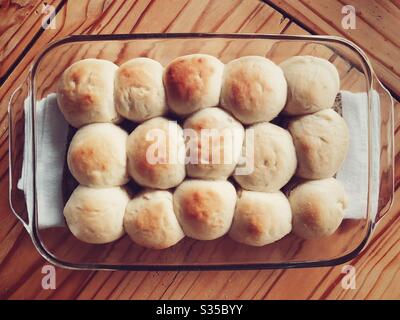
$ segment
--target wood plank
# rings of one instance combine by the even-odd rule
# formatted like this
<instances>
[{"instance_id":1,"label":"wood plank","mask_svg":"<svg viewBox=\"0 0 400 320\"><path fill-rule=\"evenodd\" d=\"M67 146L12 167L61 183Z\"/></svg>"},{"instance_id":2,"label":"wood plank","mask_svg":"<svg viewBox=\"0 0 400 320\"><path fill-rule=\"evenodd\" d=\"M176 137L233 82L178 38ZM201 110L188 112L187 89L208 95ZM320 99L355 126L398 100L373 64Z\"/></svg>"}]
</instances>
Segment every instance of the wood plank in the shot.
<instances>
[{"instance_id":1,"label":"wood plank","mask_svg":"<svg viewBox=\"0 0 400 320\"><path fill-rule=\"evenodd\" d=\"M393 298L399 297L390 289L398 289L398 229L398 206L394 206L378 229L377 235L371 243L369 249L365 251L353 262L359 270L368 270L358 275L358 286L356 291L346 292L340 287L341 267L298 270L228 271L202 272L74 272L57 268L57 291L43 291L40 286L42 275L40 271L45 262L36 252L29 238L7 209L0 211L0 237L2 244L0 251L0 298L20 299L25 298L60 298L64 299L77 298L113 299L130 298L138 299L155 298L215 298L219 299L234 298L242 299L297 298L320 298L364 296L370 298L381 296ZM5 160L7 153L7 124L5 120L5 108L12 90L23 81L26 76L28 66L37 52L49 41L70 33L116 33L139 32L174 32L191 30L201 32L213 31L222 32L267 32L305 33L302 29L285 19L269 7L252 0L247 1L175 1L174 6L167 7L160 1L127 1L103 2L102 6L87 7L87 12L83 13L71 5L62 10L57 17L63 27L54 31L46 30L38 42L27 55L0 91L0 143L0 154L5 156L0 162L0 174L5 173L0 181L0 190L7 190L7 164ZM357 87L359 80L357 71L340 64L340 72L347 73L347 83ZM7 208L7 192L0 192L0 208ZM400 127L399 105L396 104L396 128ZM384 275L382 288L375 288L381 274ZM396 175L400 181L400 167L396 166ZM45 86L50 89L53 81L49 79ZM251 52L251 47L243 47L243 52ZM158 18L163 21L152 24L153 20ZM396 145L396 155L400 150L399 145ZM388 277L382 270L386 266ZM163 12L163 17L158 17L159 12ZM326 52L328 59L332 53ZM314 50L308 47L303 50ZM397 190L396 197L400 196Z\"/></svg>"},{"instance_id":2,"label":"wood plank","mask_svg":"<svg viewBox=\"0 0 400 320\"><path fill-rule=\"evenodd\" d=\"M373 66L382 81L389 88L400 97L400 66L398 62L400 59L400 42L397 35L400 27L400 7L394 4L396 2L371 0L367 2L363 0L355 0L350 3L355 7L357 16L356 21L356 29L344 29L341 23L344 16L342 13L342 7L348 3L342 0L317 1L305 0L269 0L268 2L273 4L318 34L338 35L346 38L358 44L367 54L372 61Z\"/></svg>"}]
</instances>

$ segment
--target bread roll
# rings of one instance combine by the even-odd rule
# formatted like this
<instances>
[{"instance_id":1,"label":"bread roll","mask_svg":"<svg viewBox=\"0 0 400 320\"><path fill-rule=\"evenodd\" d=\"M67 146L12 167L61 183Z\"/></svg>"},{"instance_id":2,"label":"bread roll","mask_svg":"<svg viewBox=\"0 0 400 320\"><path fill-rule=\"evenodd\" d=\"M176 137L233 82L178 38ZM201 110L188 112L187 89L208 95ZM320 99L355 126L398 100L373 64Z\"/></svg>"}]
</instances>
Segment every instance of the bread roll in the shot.
<instances>
[{"instance_id":1,"label":"bread roll","mask_svg":"<svg viewBox=\"0 0 400 320\"><path fill-rule=\"evenodd\" d=\"M285 105L287 92L287 86L285 78L281 69L270 60L259 56L245 56L232 61L227 64L224 71L220 102L222 107L229 111L240 121L244 124L252 124L258 122L269 121L276 117Z\"/></svg>"},{"instance_id":2,"label":"bread roll","mask_svg":"<svg viewBox=\"0 0 400 320\"><path fill-rule=\"evenodd\" d=\"M331 109L324 109L313 114L301 116L289 122L288 128L293 138L298 161L298 167L296 173L297 176L307 179L321 179L331 177L338 171L344 160L347 154L349 143L349 133L347 125L345 121L341 116Z\"/></svg>"},{"instance_id":3,"label":"bread roll","mask_svg":"<svg viewBox=\"0 0 400 320\"><path fill-rule=\"evenodd\" d=\"M78 130L72 139L68 150L67 159L69 170L78 182L83 185L93 187L105 187L120 186L126 184L129 180L127 169L126 142L128 135L122 128L110 123L98 123L85 126Z\"/></svg>"},{"instance_id":4,"label":"bread roll","mask_svg":"<svg viewBox=\"0 0 400 320\"><path fill-rule=\"evenodd\" d=\"M193 54L176 58L166 66L164 74L164 83L167 96L168 104L173 111L178 115L185 116L203 108L217 106L219 102L223 69L224 65L215 57L205 54Z\"/></svg>"},{"instance_id":5,"label":"bread roll","mask_svg":"<svg viewBox=\"0 0 400 320\"><path fill-rule=\"evenodd\" d=\"M237 196L235 189L231 183L227 181L186 180L176 188L174 195L174 209L179 222L182 227L185 234L192 238L200 240L212 240L220 237L227 233L231 225Z\"/></svg>"},{"instance_id":6,"label":"bread roll","mask_svg":"<svg viewBox=\"0 0 400 320\"><path fill-rule=\"evenodd\" d=\"M102 122L110 122L114 123L119 122L121 118L116 111L113 97L114 77L118 66L110 61L98 59L85 59L76 62L66 69L62 75L59 83L57 99L59 107L67 122L72 126L78 128L86 124Z\"/></svg>"},{"instance_id":7,"label":"bread roll","mask_svg":"<svg viewBox=\"0 0 400 320\"><path fill-rule=\"evenodd\" d=\"M312 113L324 109L331 108L340 89L340 80L338 72L335 66L327 60L321 58L310 56L294 56L281 63L280 66L284 72L288 85L288 98L283 112L288 115L300 115Z\"/></svg>"},{"instance_id":8,"label":"bread roll","mask_svg":"<svg viewBox=\"0 0 400 320\"><path fill-rule=\"evenodd\" d=\"M184 124L184 129L187 130L191 129L190 139L186 139L186 147L190 154L190 161L186 167L188 175L195 178L210 179L226 179L233 171L238 161L242 147L244 135L244 128L240 123L220 108L207 108L197 112L186 120Z\"/></svg>"},{"instance_id":9,"label":"bread roll","mask_svg":"<svg viewBox=\"0 0 400 320\"><path fill-rule=\"evenodd\" d=\"M318 238L331 235L335 232L341 223L344 216L344 212L347 206L347 197L344 189L340 182L333 178L307 181L299 185L290 191L288 198L292 209L293 219L293 232L300 237L308 239Z\"/></svg>"},{"instance_id":10,"label":"bread roll","mask_svg":"<svg viewBox=\"0 0 400 320\"><path fill-rule=\"evenodd\" d=\"M123 189L119 187L96 189L83 186L78 186L74 191L64 207L64 214L68 226L73 235L81 241L94 244L99 244L111 242L119 238L124 235L123 220L126 206L129 200L128 193Z\"/></svg>"},{"instance_id":11,"label":"bread roll","mask_svg":"<svg viewBox=\"0 0 400 320\"><path fill-rule=\"evenodd\" d=\"M142 122L154 117L164 115L167 111L167 106L162 77L163 71L162 65L158 62L148 58L135 58L124 63L118 68L115 79L115 84L114 93L116 109L121 116L136 122Z\"/></svg>"},{"instance_id":12,"label":"bread roll","mask_svg":"<svg viewBox=\"0 0 400 320\"><path fill-rule=\"evenodd\" d=\"M172 246L179 242L185 236L178 222L173 209L173 199L172 194L168 191L154 191L150 190L144 192L131 200L127 205L124 218L124 226L127 233L133 241L142 246L154 249L164 249Z\"/></svg>"},{"instance_id":13,"label":"bread roll","mask_svg":"<svg viewBox=\"0 0 400 320\"><path fill-rule=\"evenodd\" d=\"M236 170L234 177L243 189L254 191L275 192L281 189L290 179L294 175L297 165L296 154L292 139L288 131L280 127L267 122L254 125L245 130L245 140L242 153L245 158L246 163L246 167L254 167L254 170L248 174L238 174Z\"/></svg>"},{"instance_id":14,"label":"bread roll","mask_svg":"<svg viewBox=\"0 0 400 320\"><path fill-rule=\"evenodd\" d=\"M292 227L292 215L290 205L285 195L281 192L269 193L249 191L242 191L239 195L237 202L232 225L229 234L231 238L241 243L254 246L263 246L274 242L282 238L290 232Z\"/></svg>"},{"instance_id":15,"label":"bread roll","mask_svg":"<svg viewBox=\"0 0 400 320\"><path fill-rule=\"evenodd\" d=\"M185 176L185 149L182 129L177 123L161 117L157 117L147 121L135 128L128 138L127 144L128 166L128 170L131 177L140 185L151 188L166 189L174 187L181 183Z\"/></svg>"}]
</instances>

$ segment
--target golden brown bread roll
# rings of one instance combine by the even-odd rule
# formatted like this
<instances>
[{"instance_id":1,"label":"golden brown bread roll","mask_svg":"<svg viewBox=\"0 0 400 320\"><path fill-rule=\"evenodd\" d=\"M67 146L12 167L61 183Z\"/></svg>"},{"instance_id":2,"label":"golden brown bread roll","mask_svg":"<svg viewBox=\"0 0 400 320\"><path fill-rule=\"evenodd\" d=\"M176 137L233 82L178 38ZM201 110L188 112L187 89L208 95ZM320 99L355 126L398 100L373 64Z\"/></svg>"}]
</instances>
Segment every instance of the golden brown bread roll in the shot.
<instances>
[{"instance_id":1,"label":"golden brown bread roll","mask_svg":"<svg viewBox=\"0 0 400 320\"><path fill-rule=\"evenodd\" d=\"M178 219L186 235L192 238L200 240L212 240L220 237L227 233L231 225L237 196L235 189L231 183L227 181L186 180L177 187L174 193L174 209Z\"/></svg>"},{"instance_id":2,"label":"golden brown bread roll","mask_svg":"<svg viewBox=\"0 0 400 320\"><path fill-rule=\"evenodd\" d=\"M193 54L176 58L167 65L164 72L164 83L169 107L177 114L183 116L190 114L198 110L209 107L217 106L219 102L223 69L224 65L215 57L205 54Z\"/></svg>"},{"instance_id":3,"label":"golden brown bread roll","mask_svg":"<svg viewBox=\"0 0 400 320\"><path fill-rule=\"evenodd\" d=\"M87 124L103 122L110 122L115 123L119 122L121 118L115 109L113 96L114 86L114 77L118 66L108 60L96 59L84 59L74 63L64 71L59 82L57 99L58 105L67 122L74 127L78 128Z\"/></svg>"},{"instance_id":4,"label":"golden brown bread roll","mask_svg":"<svg viewBox=\"0 0 400 320\"><path fill-rule=\"evenodd\" d=\"M162 65L157 61L147 58L135 58L123 63L118 69L116 73L114 91L115 103L116 109L121 116L136 122L142 122L151 118L164 115L167 111L167 106L162 77L163 71Z\"/></svg>"},{"instance_id":5,"label":"golden brown bread roll","mask_svg":"<svg viewBox=\"0 0 400 320\"><path fill-rule=\"evenodd\" d=\"M240 123L227 113L219 108L207 108L199 111L192 115L185 121L183 126L185 130L193 129L193 137L186 140L187 150L193 153L193 160L188 163L186 167L188 175L193 178L210 179L226 179L233 171L239 159L242 147L244 134L244 128ZM206 130L210 131L204 132Z\"/></svg>"},{"instance_id":6,"label":"golden brown bread roll","mask_svg":"<svg viewBox=\"0 0 400 320\"><path fill-rule=\"evenodd\" d=\"M276 117L285 105L287 92L287 86L285 78L281 69L271 61L266 58L258 56L246 56L230 61L225 67L222 86L220 103L222 107L230 112L240 121L244 124L251 124L259 122L269 121Z\"/></svg>"},{"instance_id":7,"label":"golden brown bread roll","mask_svg":"<svg viewBox=\"0 0 400 320\"><path fill-rule=\"evenodd\" d=\"M242 243L254 246L263 246L274 242L282 238L290 232L292 227L292 215L290 205L288 200L282 192L267 193L263 192L247 191L244 190L239 193L232 225L229 234L232 239Z\"/></svg>"},{"instance_id":8,"label":"golden brown bread roll","mask_svg":"<svg viewBox=\"0 0 400 320\"><path fill-rule=\"evenodd\" d=\"M110 123L98 123L85 126L78 130L72 139L68 150L67 159L68 166L71 173L80 184L92 187L105 187L120 186L126 184L129 180L127 168L126 144L128 135L122 128Z\"/></svg>"},{"instance_id":9,"label":"golden brown bread roll","mask_svg":"<svg viewBox=\"0 0 400 320\"><path fill-rule=\"evenodd\" d=\"M127 145L128 167L128 171L131 177L139 184L146 187L158 189L166 189L174 187L181 183L185 177L185 148L182 128L175 122L161 117L159 117L148 120L135 128L128 138Z\"/></svg>"},{"instance_id":10,"label":"golden brown bread roll","mask_svg":"<svg viewBox=\"0 0 400 320\"><path fill-rule=\"evenodd\" d=\"M164 249L172 246L179 242L185 236L178 222L173 209L173 198L171 192L167 191L153 190L147 190L132 199L127 205L124 218L124 226L127 233L134 242L145 247L155 249Z\"/></svg>"}]
</instances>

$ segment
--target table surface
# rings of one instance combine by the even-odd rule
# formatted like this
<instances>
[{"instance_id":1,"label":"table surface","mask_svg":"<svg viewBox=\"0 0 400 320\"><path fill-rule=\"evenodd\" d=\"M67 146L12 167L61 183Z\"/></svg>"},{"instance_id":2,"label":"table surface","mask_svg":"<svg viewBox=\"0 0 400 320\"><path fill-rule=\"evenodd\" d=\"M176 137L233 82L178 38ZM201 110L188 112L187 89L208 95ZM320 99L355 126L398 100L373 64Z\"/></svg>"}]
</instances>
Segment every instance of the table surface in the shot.
<instances>
[{"instance_id":1,"label":"table surface","mask_svg":"<svg viewBox=\"0 0 400 320\"><path fill-rule=\"evenodd\" d=\"M353 299L400 298L400 213L398 199L400 192L397 187L400 181L400 158L396 156L395 199L393 206L379 225L366 250L350 263L356 268L356 288L344 290L341 285L343 266L310 269L282 270L187 272L117 272L73 271L56 268L56 290L42 290L41 283L43 275L41 271L46 262L36 251L28 235L12 214L8 204L8 137L7 104L13 91L26 79L29 67L36 54L50 41L72 34L93 34L159 32L240 32L341 35L355 42L367 52L379 77L396 98L400 97L400 41L398 35L400 24L400 1L357 0L351 1L357 12L356 30L345 30L341 27L343 0L320 1L302 0L260 2L253 0L142 0L132 1L88 0L82 1L49 0L45 3L56 8L55 29L42 29L41 22L46 13L42 10L45 2L35 0L0 0L0 222L0 299L9 299L187 299ZM395 130L397 138L400 121L399 104L396 100L395 109ZM395 154L399 155L399 144L395 144Z\"/></svg>"}]
</instances>

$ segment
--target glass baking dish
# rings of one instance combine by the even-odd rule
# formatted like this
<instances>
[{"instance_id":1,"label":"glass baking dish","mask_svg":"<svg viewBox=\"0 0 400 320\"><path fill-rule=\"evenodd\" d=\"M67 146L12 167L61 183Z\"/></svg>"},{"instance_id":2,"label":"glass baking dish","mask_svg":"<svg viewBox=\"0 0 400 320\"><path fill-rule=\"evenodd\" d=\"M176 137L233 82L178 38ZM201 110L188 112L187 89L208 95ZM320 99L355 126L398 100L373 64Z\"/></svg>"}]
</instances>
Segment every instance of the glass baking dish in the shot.
<instances>
[{"instance_id":1,"label":"glass baking dish","mask_svg":"<svg viewBox=\"0 0 400 320\"><path fill-rule=\"evenodd\" d=\"M15 91L9 103L9 117L10 205L14 213L28 231L37 250L48 260L57 266L74 269L119 270L185 270L289 268L330 266L340 264L354 258L366 245L376 225L391 206L393 195L393 100L376 76L368 59L361 49L349 41L338 37L246 34L133 34L129 35L83 35L71 36L49 44L36 59L24 84ZM259 248L242 245L234 242L228 236L212 241L197 241L186 238L177 245L162 251L146 249L135 244L126 236L113 243L102 245L85 244L74 238L66 227L40 228L37 221L43 213L38 209L36 180L37 150L35 142L38 134L35 129L35 112L37 102L56 90L56 85L59 75L73 62L86 58L96 58L107 59L120 64L132 58L142 56L156 59L164 65L175 57L194 53L207 53L215 56L225 63L235 58L246 55L262 55L278 63L291 56L308 54L328 59L338 68L341 79L341 90L367 93L368 101L364 107L368 114L368 190L365 219L345 220L333 236L316 240L305 240L289 235L276 243ZM31 169L33 173L32 189L34 197L28 204L23 192L16 186L21 173L24 150L24 139L32 139L32 150L26 150L32 157ZM372 91L379 95L379 126L372 126L371 100ZM33 116L30 131L24 133L24 104L28 103ZM371 138L379 139L380 151L378 157L372 157ZM371 169L378 166L379 182L371 179ZM372 190L378 190L378 207L372 205ZM34 208L28 214L27 207Z\"/></svg>"}]
</instances>

